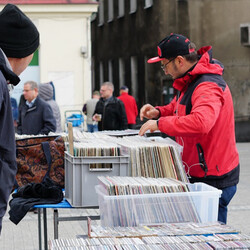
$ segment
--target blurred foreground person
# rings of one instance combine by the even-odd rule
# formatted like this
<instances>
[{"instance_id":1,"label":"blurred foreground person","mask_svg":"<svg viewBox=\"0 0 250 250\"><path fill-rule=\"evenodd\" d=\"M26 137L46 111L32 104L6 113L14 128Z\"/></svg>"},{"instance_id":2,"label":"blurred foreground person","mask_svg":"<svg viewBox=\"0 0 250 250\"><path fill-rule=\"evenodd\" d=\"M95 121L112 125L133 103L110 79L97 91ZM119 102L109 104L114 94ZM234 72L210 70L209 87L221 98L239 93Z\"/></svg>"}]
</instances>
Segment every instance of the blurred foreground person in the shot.
<instances>
[{"instance_id":1,"label":"blurred foreground person","mask_svg":"<svg viewBox=\"0 0 250 250\"><path fill-rule=\"evenodd\" d=\"M26 15L17 7L11 4L7 4L0 13L0 92L0 164L0 233L2 228L2 219L6 211L8 199L14 184L15 177L17 169L16 164L16 157L15 134L14 125L12 115L12 110L9 92L13 87L12 85L17 85L20 80L18 76L24 71L31 61L33 57L33 54L39 46L39 33L36 27Z\"/></svg>"}]
</instances>

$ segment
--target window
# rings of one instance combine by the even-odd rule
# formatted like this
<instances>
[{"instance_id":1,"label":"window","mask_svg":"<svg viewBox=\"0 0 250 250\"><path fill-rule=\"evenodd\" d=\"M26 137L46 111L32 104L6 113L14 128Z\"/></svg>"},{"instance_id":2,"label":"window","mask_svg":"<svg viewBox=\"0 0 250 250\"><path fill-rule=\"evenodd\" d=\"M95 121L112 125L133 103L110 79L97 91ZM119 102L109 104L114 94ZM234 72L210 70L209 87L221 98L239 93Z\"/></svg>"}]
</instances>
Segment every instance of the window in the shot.
<instances>
[{"instance_id":1,"label":"window","mask_svg":"<svg viewBox=\"0 0 250 250\"><path fill-rule=\"evenodd\" d=\"M138 100L138 87L137 89L138 83L138 74L137 61L137 57L133 56L135 57L131 57L131 88L132 94L136 100L137 102Z\"/></svg>"},{"instance_id":2,"label":"window","mask_svg":"<svg viewBox=\"0 0 250 250\"><path fill-rule=\"evenodd\" d=\"M99 3L99 8L98 12L99 16L99 21L98 26L100 26L104 24L104 0L100 0Z\"/></svg>"},{"instance_id":3,"label":"window","mask_svg":"<svg viewBox=\"0 0 250 250\"><path fill-rule=\"evenodd\" d=\"M103 64L104 63L100 62L99 69L99 73L100 83L100 87L101 85L104 81L104 75Z\"/></svg>"},{"instance_id":4,"label":"window","mask_svg":"<svg viewBox=\"0 0 250 250\"><path fill-rule=\"evenodd\" d=\"M145 0L145 4L144 8L148 8L152 6L153 4L153 0Z\"/></svg>"},{"instance_id":5,"label":"window","mask_svg":"<svg viewBox=\"0 0 250 250\"><path fill-rule=\"evenodd\" d=\"M119 60L119 86L122 87L123 85L127 85L125 83L125 66L124 61L121 57Z\"/></svg>"},{"instance_id":6,"label":"window","mask_svg":"<svg viewBox=\"0 0 250 250\"><path fill-rule=\"evenodd\" d=\"M137 9L137 0L130 0L130 14L135 13Z\"/></svg>"},{"instance_id":7,"label":"window","mask_svg":"<svg viewBox=\"0 0 250 250\"><path fill-rule=\"evenodd\" d=\"M114 17L114 7L113 0L108 0L108 22L109 22L113 21Z\"/></svg>"},{"instance_id":8,"label":"window","mask_svg":"<svg viewBox=\"0 0 250 250\"><path fill-rule=\"evenodd\" d=\"M108 77L110 78L108 78L110 82L114 83L113 82L113 69L112 60L109 60L108 63Z\"/></svg>"},{"instance_id":9,"label":"window","mask_svg":"<svg viewBox=\"0 0 250 250\"><path fill-rule=\"evenodd\" d=\"M250 39L249 33L250 35L250 24L248 23L244 24L241 24L240 27L240 34L241 44L245 46L250 46L250 41L249 37Z\"/></svg>"},{"instance_id":10,"label":"window","mask_svg":"<svg viewBox=\"0 0 250 250\"><path fill-rule=\"evenodd\" d=\"M123 17L125 13L125 4L124 0L119 0L118 5L118 17Z\"/></svg>"}]
</instances>

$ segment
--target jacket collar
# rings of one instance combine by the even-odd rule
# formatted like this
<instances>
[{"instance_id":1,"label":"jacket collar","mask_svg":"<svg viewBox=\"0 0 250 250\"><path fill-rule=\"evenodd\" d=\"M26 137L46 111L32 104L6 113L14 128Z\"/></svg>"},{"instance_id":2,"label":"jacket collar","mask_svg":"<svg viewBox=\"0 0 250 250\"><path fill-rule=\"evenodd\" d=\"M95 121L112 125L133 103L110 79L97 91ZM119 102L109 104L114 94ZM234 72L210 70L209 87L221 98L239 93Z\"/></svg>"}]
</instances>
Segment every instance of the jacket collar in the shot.
<instances>
[{"instance_id":1,"label":"jacket collar","mask_svg":"<svg viewBox=\"0 0 250 250\"><path fill-rule=\"evenodd\" d=\"M16 85L20 82L20 78L12 71L10 65L8 65L6 60L8 60L5 55L3 51L0 48L0 69L4 76L8 84L11 84Z\"/></svg>"},{"instance_id":2,"label":"jacket collar","mask_svg":"<svg viewBox=\"0 0 250 250\"><path fill-rule=\"evenodd\" d=\"M200 75L205 74L215 74L222 75L223 73L224 68L222 64L218 61L217 60L212 58L212 47L210 46L205 46L207 47L203 47L197 51L197 52L200 57L200 58L196 65L190 69L181 77L175 80L173 84L173 87L178 90L181 91L189 84Z\"/></svg>"}]
</instances>

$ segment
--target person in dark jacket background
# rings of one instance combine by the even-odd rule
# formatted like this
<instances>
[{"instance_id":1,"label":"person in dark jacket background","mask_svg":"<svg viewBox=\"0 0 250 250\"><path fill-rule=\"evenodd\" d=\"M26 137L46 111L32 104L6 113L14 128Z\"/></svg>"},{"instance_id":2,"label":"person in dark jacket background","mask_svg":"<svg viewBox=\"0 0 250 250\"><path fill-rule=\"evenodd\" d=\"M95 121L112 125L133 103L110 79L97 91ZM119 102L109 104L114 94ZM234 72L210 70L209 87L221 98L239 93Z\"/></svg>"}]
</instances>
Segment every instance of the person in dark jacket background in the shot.
<instances>
[{"instance_id":1,"label":"person in dark jacket background","mask_svg":"<svg viewBox=\"0 0 250 250\"><path fill-rule=\"evenodd\" d=\"M26 102L20 108L18 125L17 129L17 133L20 134L34 135L43 134L47 135L50 132L56 132L56 121L54 117L52 109L49 104L42 99L38 95L38 86L36 82L32 81L29 81L24 84L23 92Z\"/></svg>"},{"instance_id":2,"label":"person in dark jacket background","mask_svg":"<svg viewBox=\"0 0 250 250\"><path fill-rule=\"evenodd\" d=\"M39 45L39 33L36 27L26 15L17 7L11 4L7 4L0 13L0 94L0 170L0 233L2 228L2 219L6 211L9 198L12 189L14 185L15 177L17 169L16 162L16 156L15 135L14 124L12 116L12 110L9 91L13 88L13 85L17 85L21 79L18 76L24 71L31 61L35 52Z\"/></svg>"},{"instance_id":3,"label":"person in dark jacket background","mask_svg":"<svg viewBox=\"0 0 250 250\"><path fill-rule=\"evenodd\" d=\"M127 129L128 125L127 124L127 119L124 105L122 101L113 96L114 87L113 83L109 82L104 82L101 86L100 93L101 97L99 101L97 102L96 107L94 113L93 120L97 121L98 123L98 129L99 131L106 130L122 130Z\"/></svg>"}]
</instances>

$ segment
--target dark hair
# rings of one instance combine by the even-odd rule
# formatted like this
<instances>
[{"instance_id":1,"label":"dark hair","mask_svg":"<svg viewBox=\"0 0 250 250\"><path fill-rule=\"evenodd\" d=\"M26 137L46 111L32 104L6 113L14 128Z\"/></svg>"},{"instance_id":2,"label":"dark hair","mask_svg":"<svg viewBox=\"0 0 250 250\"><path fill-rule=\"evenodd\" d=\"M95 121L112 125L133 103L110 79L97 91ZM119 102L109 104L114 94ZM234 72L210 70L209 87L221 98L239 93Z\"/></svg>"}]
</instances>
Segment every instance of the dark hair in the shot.
<instances>
[{"instance_id":1,"label":"dark hair","mask_svg":"<svg viewBox=\"0 0 250 250\"><path fill-rule=\"evenodd\" d=\"M189 45L189 49L194 49L194 52L191 53L187 55L183 55L184 58L188 61L193 63L194 62L198 61L198 55L197 53L195 44L191 42Z\"/></svg>"}]
</instances>

